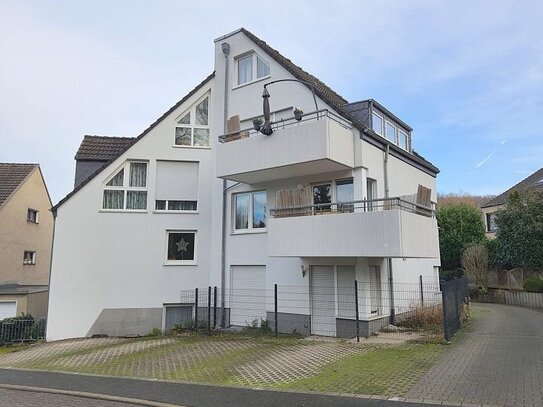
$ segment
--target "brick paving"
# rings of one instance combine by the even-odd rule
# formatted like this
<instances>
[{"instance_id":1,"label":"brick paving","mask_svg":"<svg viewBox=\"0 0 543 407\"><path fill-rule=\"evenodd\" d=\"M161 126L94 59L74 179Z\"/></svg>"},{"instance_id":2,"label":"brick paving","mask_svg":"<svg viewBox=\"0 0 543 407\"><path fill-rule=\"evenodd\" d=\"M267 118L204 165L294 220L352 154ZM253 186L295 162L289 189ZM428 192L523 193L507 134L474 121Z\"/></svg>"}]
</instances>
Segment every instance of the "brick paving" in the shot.
<instances>
[{"instance_id":1,"label":"brick paving","mask_svg":"<svg viewBox=\"0 0 543 407\"><path fill-rule=\"evenodd\" d=\"M520 407L543 407L543 310L538 310L495 304L473 304L472 308L476 317L471 328L445 352L439 361L406 395L407 399L416 400L439 400L454 405L490 405Z\"/></svg>"},{"instance_id":2,"label":"brick paving","mask_svg":"<svg viewBox=\"0 0 543 407\"><path fill-rule=\"evenodd\" d=\"M7 389L0 389L0 406L21 407L105 407L126 407L137 406L134 404L92 399L88 398L67 395L15 390Z\"/></svg>"}]
</instances>

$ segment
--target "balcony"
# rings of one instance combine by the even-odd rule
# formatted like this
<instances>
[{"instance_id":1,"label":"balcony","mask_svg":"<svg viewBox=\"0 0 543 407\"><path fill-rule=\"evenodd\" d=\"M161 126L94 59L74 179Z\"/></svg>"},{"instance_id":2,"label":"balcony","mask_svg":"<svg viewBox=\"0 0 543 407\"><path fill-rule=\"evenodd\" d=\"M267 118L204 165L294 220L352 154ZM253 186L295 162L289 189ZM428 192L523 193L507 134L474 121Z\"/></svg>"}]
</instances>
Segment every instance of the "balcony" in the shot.
<instances>
[{"instance_id":1,"label":"balcony","mask_svg":"<svg viewBox=\"0 0 543 407\"><path fill-rule=\"evenodd\" d=\"M437 223L433 209L399 198L384 199L313 205L302 207L272 209L268 221L268 256L285 257L381 257L404 258L439 258L439 247Z\"/></svg>"},{"instance_id":2,"label":"balcony","mask_svg":"<svg viewBox=\"0 0 543 407\"><path fill-rule=\"evenodd\" d=\"M282 179L343 170L354 167L353 134L351 124L328 110L322 110L304 115L299 122L293 118L272 123L274 131L272 135L268 136L258 133L253 130L242 130L233 134L220 136L217 151L217 177L225 179L250 184Z\"/></svg>"}]
</instances>

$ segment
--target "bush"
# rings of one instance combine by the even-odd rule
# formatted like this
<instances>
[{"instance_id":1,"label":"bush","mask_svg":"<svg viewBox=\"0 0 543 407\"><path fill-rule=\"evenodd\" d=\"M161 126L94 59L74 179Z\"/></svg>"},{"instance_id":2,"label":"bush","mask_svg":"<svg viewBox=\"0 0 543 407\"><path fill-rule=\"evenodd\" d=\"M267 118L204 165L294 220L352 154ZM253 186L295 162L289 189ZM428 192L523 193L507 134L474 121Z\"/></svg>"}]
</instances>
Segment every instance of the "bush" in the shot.
<instances>
[{"instance_id":1,"label":"bush","mask_svg":"<svg viewBox=\"0 0 543 407\"><path fill-rule=\"evenodd\" d=\"M524 290L530 292L543 292L543 279L540 278L536 276L534 276L527 278L524 282Z\"/></svg>"},{"instance_id":2,"label":"bush","mask_svg":"<svg viewBox=\"0 0 543 407\"><path fill-rule=\"evenodd\" d=\"M486 292L488 289L488 250L485 244L481 244L475 245L466 248L462 256L462 265L466 274L471 282L482 292Z\"/></svg>"}]
</instances>

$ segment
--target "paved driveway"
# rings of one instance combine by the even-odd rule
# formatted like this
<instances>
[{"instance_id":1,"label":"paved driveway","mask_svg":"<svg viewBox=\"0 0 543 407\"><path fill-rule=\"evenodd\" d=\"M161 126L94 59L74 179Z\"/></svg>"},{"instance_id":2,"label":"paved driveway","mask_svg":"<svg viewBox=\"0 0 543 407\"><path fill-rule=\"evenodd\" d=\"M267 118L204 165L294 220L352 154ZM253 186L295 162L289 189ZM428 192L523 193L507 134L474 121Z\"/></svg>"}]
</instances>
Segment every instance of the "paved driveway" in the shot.
<instances>
[{"instance_id":1,"label":"paved driveway","mask_svg":"<svg viewBox=\"0 0 543 407\"><path fill-rule=\"evenodd\" d=\"M413 399L437 400L449 402L530 407L543 406L543 310L538 310L495 304L471 304L476 318L471 329L463 335L461 339L447 350L436 365L408 392L407 397Z\"/></svg>"},{"instance_id":2,"label":"paved driveway","mask_svg":"<svg viewBox=\"0 0 543 407\"><path fill-rule=\"evenodd\" d=\"M0 389L0 405L14 407L57 407L61 406L66 407L133 407L138 405L127 403L122 403L109 401L78 397L60 394L45 393L30 391L24 391L8 389Z\"/></svg>"}]
</instances>

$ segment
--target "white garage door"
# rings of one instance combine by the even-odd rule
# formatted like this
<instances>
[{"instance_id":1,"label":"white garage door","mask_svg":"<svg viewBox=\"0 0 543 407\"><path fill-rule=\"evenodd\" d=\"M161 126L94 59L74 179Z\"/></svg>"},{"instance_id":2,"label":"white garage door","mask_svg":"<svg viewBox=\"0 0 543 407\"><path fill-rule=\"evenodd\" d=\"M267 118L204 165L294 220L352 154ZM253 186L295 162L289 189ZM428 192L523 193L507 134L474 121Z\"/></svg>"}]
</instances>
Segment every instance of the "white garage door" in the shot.
<instances>
[{"instance_id":1,"label":"white garage door","mask_svg":"<svg viewBox=\"0 0 543 407\"><path fill-rule=\"evenodd\" d=\"M16 302L14 301L12 302L0 302L0 320L7 318L14 317L16 316Z\"/></svg>"},{"instance_id":2,"label":"white garage door","mask_svg":"<svg viewBox=\"0 0 543 407\"><path fill-rule=\"evenodd\" d=\"M230 324L237 326L246 326L252 324L256 319L259 323L262 319L266 319L266 301L265 278L265 266L231 266L231 286L229 302L230 306Z\"/></svg>"},{"instance_id":3,"label":"white garage door","mask_svg":"<svg viewBox=\"0 0 543 407\"><path fill-rule=\"evenodd\" d=\"M335 288L335 279L334 266L311 266L310 284L311 290L311 333L315 335L331 336L335 336L336 332Z\"/></svg>"}]
</instances>

